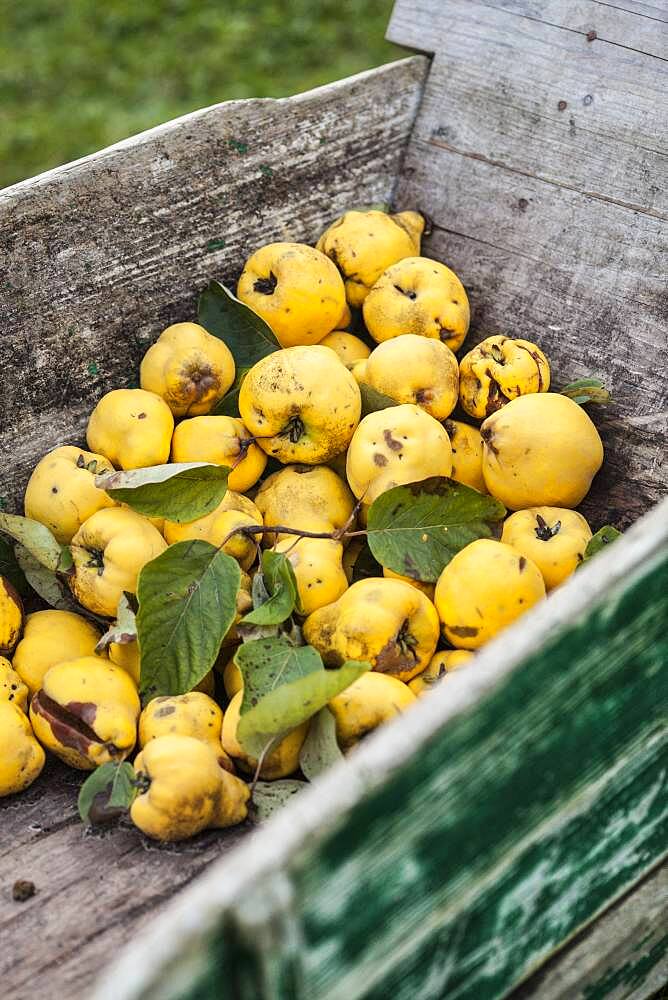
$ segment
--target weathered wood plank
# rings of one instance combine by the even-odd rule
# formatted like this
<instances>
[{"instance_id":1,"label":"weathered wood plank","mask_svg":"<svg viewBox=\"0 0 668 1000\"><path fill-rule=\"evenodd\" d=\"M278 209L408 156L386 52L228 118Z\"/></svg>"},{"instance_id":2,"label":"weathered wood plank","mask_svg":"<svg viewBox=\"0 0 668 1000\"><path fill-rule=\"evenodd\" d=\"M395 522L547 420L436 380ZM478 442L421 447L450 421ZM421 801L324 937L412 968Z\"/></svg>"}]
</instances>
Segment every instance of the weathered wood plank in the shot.
<instances>
[{"instance_id":1,"label":"weathered wood plank","mask_svg":"<svg viewBox=\"0 0 668 1000\"><path fill-rule=\"evenodd\" d=\"M522 986L512 993L510 1000L628 1000L644 1000L653 996L668 980L668 864L663 864L579 935Z\"/></svg>"},{"instance_id":2,"label":"weathered wood plank","mask_svg":"<svg viewBox=\"0 0 668 1000\"><path fill-rule=\"evenodd\" d=\"M625 2L608 3L603 0L479 0L479 4L507 11L517 17L563 28L585 37L593 31L597 37L589 42L608 43L664 59L668 57L668 34L663 26L668 20L665 6ZM443 15L446 2L450 25L455 21L449 0L418 0L414 3L402 0L395 3L387 34L388 39L402 45L428 52L439 51L441 41L438 15ZM527 48L523 44L521 53L526 54ZM648 24L648 20L657 21L654 25Z\"/></svg>"},{"instance_id":3,"label":"weathered wood plank","mask_svg":"<svg viewBox=\"0 0 668 1000\"><path fill-rule=\"evenodd\" d=\"M480 653L475 669L462 673L391 725L373 734L347 762L327 774L196 885L184 893L138 944L127 950L95 993L95 1000L172 1000L177 997L292 998L395 997L416 999L442 996L499 998L665 856L668 834L665 753L668 738L665 617L668 600L668 504L663 504L598 560ZM191 956L189 990L171 984L182 953ZM214 969L232 947L238 964L224 982ZM131 980L119 995L118 980Z\"/></svg>"},{"instance_id":4,"label":"weathered wood plank","mask_svg":"<svg viewBox=\"0 0 668 1000\"><path fill-rule=\"evenodd\" d=\"M456 269L469 291L474 311L469 346L495 331L513 333L538 341L551 358L556 386L586 373L602 376L613 392L613 404L595 416L602 426L608 461L583 509L598 524L610 519L626 526L665 494L668 476L663 457L667 448L666 317L668 313L665 278L666 224L665 105L657 96L665 87L667 63L611 44L592 47L580 33L512 13L507 7L529 9L530 4L448 1L445 5L418 4L414 19L411 4L397 3L390 34L407 40L408 23L421 27L438 48L396 193L399 206L418 203L436 222L426 250ZM578 95L575 111L569 103L581 91L594 97L587 107ZM624 18L637 16L610 8L607 16ZM560 113L556 102L563 97L570 106Z\"/></svg>"},{"instance_id":5,"label":"weathered wood plank","mask_svg":"<svg viewBox=\"0 0 668 1000\"><path fill-rule=\"evenodd\" d=\"M30 466L50 447L80 438L92 406L104 391L136 381L138 361L150 341L169 323L192 316L198 291L213 276L234 284L245 258L260 245L274 240L313 240L330 220L351 205L389 200L422 89L427 61L414 57L290 99L229 102L192 114L87 158L0 193L0 240L3 250L0 308L2 319L0 370L4 387L0 404L0 496L8 508L18 510ZM224 239L224 248L208 253L209 240Z\"/></svg>"}]
</instances>

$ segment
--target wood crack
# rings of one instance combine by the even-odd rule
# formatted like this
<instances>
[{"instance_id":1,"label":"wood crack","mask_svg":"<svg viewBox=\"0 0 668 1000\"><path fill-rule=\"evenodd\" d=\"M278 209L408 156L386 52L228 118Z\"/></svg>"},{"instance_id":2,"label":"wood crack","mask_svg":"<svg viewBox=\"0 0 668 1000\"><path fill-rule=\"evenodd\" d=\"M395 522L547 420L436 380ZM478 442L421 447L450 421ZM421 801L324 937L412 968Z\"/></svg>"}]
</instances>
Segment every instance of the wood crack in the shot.
<instances>
[{"instance_id":1,"label":"wood crack","mask_svg":"<svg viewBox=\"0 0 668 1000\"><path fill-rule=\"evenodd\" d=\"M512 173L545 183L555 187L574 192L582 196L664 221L668 221L668 216L638 204L631 203L610 197L599 192L586 190L563 182L514 167L502 161L491 158L483 154L460 149L443 141L431 137L427 140L418 138L417 142L427 145L432 145L465 158L481 162L494 167L498 167Z\"/></svg>"}]
</instances>

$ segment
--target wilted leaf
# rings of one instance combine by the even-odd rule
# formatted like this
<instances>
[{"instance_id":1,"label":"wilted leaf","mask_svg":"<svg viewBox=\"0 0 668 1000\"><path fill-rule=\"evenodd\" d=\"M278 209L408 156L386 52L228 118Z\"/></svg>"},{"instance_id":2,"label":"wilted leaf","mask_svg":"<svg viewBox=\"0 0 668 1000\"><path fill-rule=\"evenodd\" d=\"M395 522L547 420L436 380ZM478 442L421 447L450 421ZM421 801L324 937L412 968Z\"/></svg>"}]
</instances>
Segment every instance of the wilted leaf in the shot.
<instances>
[{"instance_id":1,"label":"wilted leaf","mask_svg":"<svg viewBox=\"0 0 668 1000\"><path fill-rule=\"evenodd\" d=\"M78 799L78 811L83 823L94 825L112 822L128 811L138 792L134 783L136 775L131 764L125 761L117 763L112 762L102 765L91 773L80 788Z\"/></svg>"},{"instance_id":2,"label":"wilted leaf","mask_svg":"<svg viewBox=\"0 0 668 1000\"><path fill-rule=\"evenodd\" d=\"M213 666L224 638L236 616L236 601L241 579L239 565L234 559L206 541L196 540L176 543L146 565L139 575L137 595L139 604L137 627L141 658L140 690L145 699L159 695L175 695L191 691Z\"/></svg>"},{"instance_id":3,"label":"wilted leaf","mask_svg":"<svg viewBox=\"0 0 668 1000\"><path fill-rule=\"evenodd\" d=\"M565 386L560 390L560 394L567 396L580 405L585 405L589 403L606 404L610 402L611 398L611 394L604 386L603 382L597 378L584 378L575 381Z\"/></svg>"},{"instance_id":4,"label":"wilted leaf","mask_svg":"<svg viewBox=\"0 0 668 1000\"><path fill-rule=\"evenodd\" d=\"M362 418L370 413L382 410L399 405L396 400L384 394L367 384L363 383L359 385L362 403Z\"/></svg>"},{"instance_id":5,"label":"wilted leaf","mask_svg":"<svg viewBox=\"0 0 668 1000\"><path fill-rule=\"evenodd\" d=\"M265 550L262 556L262 570L260 582L267 595L266 600L258 605L241 620L243 625L273 626L281 624L288 619L299 603L298 590L293 568L288 558L282 553ZM253 588L255 597L255 582L260 574L256 574Z\"/></svg>"},{"instance_id":6,"label":"wilted leaf","mask_svg":"<svg viewBox=\"0 0 668 1000\"><path fill-rule=\"evenodd\" d=\"M279 810L295 795L308 786L306 782L293 779L287 779L270 782L256 781L253 792L251 808L251 814L253 821L259 823L266 822L275 812Z\"/></svg>"},{"instance_id":7,"label":"wilted leaf","mask_svg":"<svg viewBox=\"0 0 668 1000\"><path fill-rule=\"evenodd\" d=\"M127 644L137 640L137 630L136 617L127 594L123 593L119 600L116 620L103 635L96 646L96 653L101 654L112 644Z\"/></svg>"},{"instance_id":8,"label":"wilted leaf","mask_svg":"<svg viewBox=\"0 0 668 1000\"><path fill-rule=\"evenodd\" d=\"M235 297L231 291L217 281L212 281L200 296L198 306L198 321L208 332L224 341L232 353L238 370L250 368L258 361L281 347L269 325L254 311Z\"/></svg>"},{"instance_id":9,"label":"wilted leaf","mask_svg":"<svg viewBox=\"0 0 668 1000\"><path fill-rule=\"evenodd\" d=\"M0 512L0 531L9 535L26 548L40 564L54 572L58 569L60 564L62 547L46 526L29 518Z\"/></svg>"},{"instance_id":10,"label":"wilted leaf","mask_svg":"<svg viewBox=\"0 0 668 1000\"><path fill-rule=\"evenodd\" d=\"M19 564L12 544L0 534L0 576L5 577L14 587L21 596L25 597L30 594L30 587L24 573Z\"/></svg>"},{"instance_id":11,"label":"wilted leaf","mask_svg":"<svg viewBox=\"0 0 668 1000\"><path fill-rule=\"evenodd\" d=\"M68 588L55 572L42 565L27 548L17 543L15 548L17 560L28 582L34 591L51 607L57 610L71 611L77 613L82 613L82 609L73 598Z\"/></svg>"},{"instance_id":12,"label":"wilted leaf","mask_svg":"<svg viewBox=\"0 0 668 1000\"><path fill-rule=\"evenodd\" d=\"M374 557L367 543L365 542L353 564L352 573L352 582L371 577L379 577L383 575L383 567Z\"/></svg>"},{"instance_id":13,"label":"wilted leaf","mask_svg":"<svg viewBox=\"0 0 668 1000\"><path fill-rule=\"evenodd\" d=\"M368 543L372 553L382 566L424 582L435 582L443 569L457 552L476 539L491 537L507 511L498 500L446 477L432 477L421 482L395 487L380 495L369 508L367 528Z\"/></svg>"},{"instance_id":14,"label":"wilted leaf","mask_svg":"<svg viewBox=\"0 0 668 1000\"><path fill-rule=\"evenodd\" d=\"M333 765L345 759L337 741L335 719L329 708L323 707L311 721L308 734L301 751L299 760L302 772L311 781Z\"/></svg>"},{"instance_id":15,"label":"wilted leaf","mask_svg":"<svg viewBox=\"0 0 668 1000\"><path fill-rule=\"evenodd\" d=\"M587 561L600 552L600 551L620 537L622 533L612 526L606 525L600 529L593 535L585 549L583 563Z\"/></svg>"},{"instance_id":16,"label":"wilted leaf","mask_svg":"<svg viewBox=\"0 0 668 1000\"><path fill-rule=\"evenodd\" d=\"M292 730L310 718L339 693L370 668L368 663L349 662L335 670L325 670L320 657L316 650L309 646L296 647L283 637L249 642L240 647L235 658L244 679L244 694L236 736L246 751L254 756L259 756L272 737Z\"/></svg>"},{"instance_id":17,"label":"wilted leaf","mask_svg":"<svg viewBox=\"0 0 668 1000\"><path fill-rule=\"evenodd\" d=\"M211 512L220 504L227 490L227 481L230 469L225 466L196 462L167 464L153 467L106 473L96 476L95 485L109 494L113 499L126 504L134 510L149 517L162 517L178 523L193 521Z\"/></svg>"}]
</instances>

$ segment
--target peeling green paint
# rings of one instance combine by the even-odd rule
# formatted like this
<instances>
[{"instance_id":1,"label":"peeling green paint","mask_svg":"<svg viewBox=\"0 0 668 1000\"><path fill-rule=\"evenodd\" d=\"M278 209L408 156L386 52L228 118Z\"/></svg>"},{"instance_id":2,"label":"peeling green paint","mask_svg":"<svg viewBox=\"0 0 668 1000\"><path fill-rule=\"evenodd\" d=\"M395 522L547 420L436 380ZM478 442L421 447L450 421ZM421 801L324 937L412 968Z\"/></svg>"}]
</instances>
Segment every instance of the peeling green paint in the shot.
<instances>
[{"instance_id":1,"label":"peeling green paint","mask_svg":"<svg viewBox=\"0 0 668 1000\"><path fill-rule=\"evenodd\" d=\"M668 933L666 933L647 951L635 961L626 963L619 968L608 970L598 983L592 986L587 986L583 991L583 1000L605 1000L613 990L623 986L633 990L640 987L645 980L648 974L668 953Z\"/></svg>"}]
</instances>

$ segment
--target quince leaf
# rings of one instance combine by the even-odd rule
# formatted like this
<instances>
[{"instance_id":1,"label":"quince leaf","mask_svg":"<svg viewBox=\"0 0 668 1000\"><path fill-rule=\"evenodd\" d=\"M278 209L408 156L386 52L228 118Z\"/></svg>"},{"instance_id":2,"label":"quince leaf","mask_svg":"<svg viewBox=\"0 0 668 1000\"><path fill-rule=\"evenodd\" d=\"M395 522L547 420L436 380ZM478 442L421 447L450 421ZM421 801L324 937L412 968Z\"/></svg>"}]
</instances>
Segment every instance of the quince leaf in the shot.
<instances>
[{"instance_id":1,"label":"quince leaf","mask_svg":"<svg viewBox=\"0 0 668 1000\"><path fill-rule=\"evenodd\" d=\"M380 392L366 383L363 383L359 385L362 404L362 411L361 416L364 417L370 413L382 410L399 405L396 400Z\"/></svg>"},{"instance_id":2,"label":"quince leaf","mask_svg":"<svg viewBox=\"0 0 668 1000\"><path fill-rule=\"evenodd\" d=\"M242 382L250 369L248 368L237 369L235 381L224 397L212 408L209 415L222 415L235 417L239 418L239 396Z\"/></svg>"},{"instance_id":3,"label":"quince leaf","mask_svg":"<svg viewBox=\"0 0 668 1000\"><path fill-rule=\"evenodd\" d=\"M295 795L308 786L306 782L294 779L286 779L268 782L259 781L255 783L253 791L251 809L251 817L254 822L259 823L266 822L274 813L280 809Z\"/></svg>"},{"instance_id":4,"label":"quince leaf","mask_svg":"<svg viewBox=\"0 0 668 1000\"><path fill-rule=\"evenodd\" d=\"M105 472L95 477L95 486L106 491L111 498L126 504L134 510L149 517L162 517L178 523L191 522L213 511L222 500L227 490L228 467L204 463L195 462L191 463L175 463L125 471Z\"/></svg>"},{"instance_id":5,"label":"quince leaf","mask_svg":"<svg viewBox=\"0 0 668 1000\"><path fill-rule=\"evenodd\" d=\"M233 355L237 371L247 370L264 357L280 349L280 345L269 325L253 310L234 296L232 292L219 282L211 281L207 288L201 293L198 304L198 321L207 331L225 342Z\"/></svg>"},{"instance_id":6,"label":"quince leaf","mask_svg":"<svg viewBox=\"0 0 668 1000\"><path fill-rule=\"evenodd\" d=\"M98 825L113 822L128 811L138 792L135 782L135 770L128 761L123 762L110 762L100 766L90 774L81 787L78 796L78 810L83 823L90 825Z\"/></svg>"},{"instance_id":7,"label":"quince leaf","mask_svg":"<svg viewBox=\"0 0 668 1000\"><path fill-rule=\"evenodd\" d=\"M92 617L90 612L84 611L77 603L63 584L60 577L37 560L30 550L20 544L16 544L15 551L17 560L30 586L50 607L59 610L70 611Z\"/></svg>"},{"instance_id":8,"label":"quince leaf","mask_svg":"<svg viewBox=\"0 0 668 1000\"><path fill-rule=\"evenodd\" d=\"M367 540L372 553L381 565L403 575L425 582L435 582L444 568L456 553L476 539L493 537L506 513L505 507L496 499L446 477L433 477L419 482L395 487L381 494L370 506L367 527Z\"/></svg>"},{"instance_id":9,"label":"quince leaf","mask_svg":"<svg viewBox=\"0 0 668 1000\"><path fill-rule=\"evenodd\" d=\"M199 683L215 662L224 638L236 617L236 603L241 581L241 573L237 561L203 539L175 543L145 566L139 574L137 594L139 605L137 616L137 630L140 649L140 691L145 701L158 695L175 695L189 692Z\"/></svg>"},{"instance_id":10,"label":"quince leaf","mask_svg":"<svg viewBox=\"0 0 668 1000\"><path fill-rule=\"evenodd\" d=\"M336 728L334 716L328 707L323 707L312 720L307 737L302 747L299 760L302 771L309 781L313 781L316 777L335 764L345 759L343 754L339 747L336 736Z\"/></svg>"},{"instance_id":11,"label":"quince leaf","mask_svg":"<svg viewBox=\"0 0 668 1000\"><path fill-rule=\"evenodd\" d=\"M36 521L22 516L5 513L0 513L0 531L12 537L27 549L40 564L53 572L59 570L62 554L62 547L47 527Z\"/></svg>"},{"instance_id":12,"label":"quince leaf","mask_svg":"<svg viewBox=\"0 0 668 1000\"><path fill-rule=\"evenodd\" d=\"M560 390L560 394L567 396L580 405L586 405L587 403L606 404L611 401L611 394L604 386L603 382L597 378L583 378L570 383L565 386Z\"/></svg>"},{"instance_id":13,"label":"quince leaf","mask_svg":"<svg viewBox=\"0 0 668 1000\"><path fill-rule=\"evenodd\" d=\"M30 593L30 586L22 569L19 563L13 546L7 539L0 535L0 576L5 577L14 587L22 597L27 597Z\"/></svg>"},{"instance_id":14,"label":"quince leaf","mask_svg":"<svg viewBox=\"0 0 668 1000\"><path fill-rule=\"evenodd\" d=\"M99 641L94 652L101 655L112 643L119 644L127 644L137 640L137 630L136 617L128 595L124 591L119 600L116 621L108 628Z\"/></svg>"},{"instance_id":15,"label":"quince leaf","mask_svg":"<svg viewBox=\"0 0 668 1000\"><path fill-rule=\"evenodd\" d=\"M581 565L596 555L608 545L620 537L622 533L612 526L606 525L597 531L588 542Z\"/></svg>"},{"instance_id":16,"label":"quince leaf","mask_svg":"<svg viewBox=\"0 0 668 1000\"><path fill-rule=\"evenodd\" d=\"M325 669L320 656L312 646L295 647L285 636L247 642L238 649L235 658L244 680L244 691L237 734L238 740L249 754L258 757L270 741L304 723L322 708L334 697L370 668L368 663L350 661L337 669Z\"/></svg>"},{"instance_id":17,"label":"quince leaf","mask_svg":"<svg viewBox=\"0 0 668 1000\"><path fill-rule=\"evenodd\" d=\"M284 554L265 550L262 556L262 564L261 583L267 596L263 603L259 604L243 618L241 624L246 625L273 626L281 624L288 619L295 609L301 610L296 580L293 568L288 558ZM256 574L253 587L254 595L257 589L255 585L258 575Z\"/></svg>"}]
</instances>

